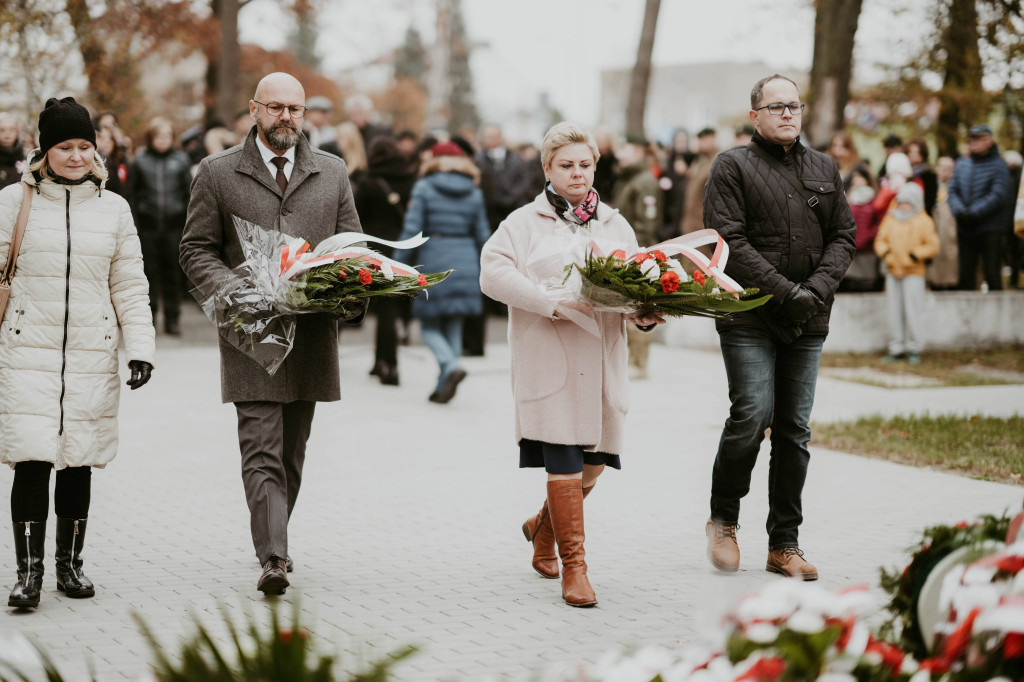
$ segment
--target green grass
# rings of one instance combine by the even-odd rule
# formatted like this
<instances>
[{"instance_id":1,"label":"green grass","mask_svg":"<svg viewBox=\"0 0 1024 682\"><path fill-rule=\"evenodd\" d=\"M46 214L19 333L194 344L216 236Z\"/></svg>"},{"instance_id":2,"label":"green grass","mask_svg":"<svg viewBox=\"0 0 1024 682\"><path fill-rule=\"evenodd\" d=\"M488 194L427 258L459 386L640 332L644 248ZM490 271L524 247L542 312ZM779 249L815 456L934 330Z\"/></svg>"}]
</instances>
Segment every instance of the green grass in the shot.
<instances>
[{"instance_id":1,"label":"green grass","mask_svg":"<svg viewBox=\"0 0 1024 682\"><path fill-rule=\"evenodd\" d=\"M944 416L897 417L887 418L876 416L848 422L813 425L812 445L838 451L872 457L909 465L947 471L975 478L1020 485L1024 468L1024 417L1016 416L1007 419L977 416L967 418Z\"/></svg>"},{"instance_id":2,"label":"green grass","mask_svg":"<svg viewBox=\"0 0 1024 682\"><path fill-rule=\"evenodd\" d=\"M927 351L921 354L921 365L911 365L905 362L883 364L884 353L823 353L821 361L821 368L859 368L863 367L894 374L908 374L936 379L948 386L963 386L1020 383L1016 377L981 376L964 370L965 366L1000 372L1024 374L1024 345L977 350L949 350Z\"/></svg>"}]
</instances>

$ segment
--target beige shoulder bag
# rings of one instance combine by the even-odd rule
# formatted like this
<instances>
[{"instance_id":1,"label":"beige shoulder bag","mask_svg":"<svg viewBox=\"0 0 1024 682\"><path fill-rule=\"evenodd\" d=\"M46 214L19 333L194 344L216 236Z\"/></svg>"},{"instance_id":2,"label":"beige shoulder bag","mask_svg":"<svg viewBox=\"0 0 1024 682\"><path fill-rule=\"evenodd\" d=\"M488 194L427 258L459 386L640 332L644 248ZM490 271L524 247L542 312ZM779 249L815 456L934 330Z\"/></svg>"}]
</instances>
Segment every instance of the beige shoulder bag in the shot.
<instances>
[{"instance_id":1,"label":"beige shoulder bag","mask_svg":"<svg viewBox=\"0 0 1024 682\"><path fill-rule=\"evenodd\" d=\"M0 276L0 320L2 318L7 306L10 295L11 284L15 271L17 259L26 227L32 199L32 191L30 186L23 181L22 185L24 192L20 209L11 241L7 262Z\"/></svg>"}]
</instances>

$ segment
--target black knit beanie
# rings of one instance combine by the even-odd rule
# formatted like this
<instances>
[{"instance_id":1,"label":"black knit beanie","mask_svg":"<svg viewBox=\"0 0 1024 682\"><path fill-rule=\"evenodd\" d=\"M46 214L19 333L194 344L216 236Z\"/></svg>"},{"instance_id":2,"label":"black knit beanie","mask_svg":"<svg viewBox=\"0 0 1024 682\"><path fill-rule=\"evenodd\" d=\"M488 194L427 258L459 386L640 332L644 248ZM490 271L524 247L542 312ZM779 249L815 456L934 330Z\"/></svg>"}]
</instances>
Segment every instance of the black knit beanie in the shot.
<instances>
[{"instance_id":1,"label":"black knit beanie","mask_svg":"<svg viewBox=\"0 0 1024 682\"><path fill-rule=\"evenodd\" d=\"M49 99L39 117L40 145L41 154L45 154L53 146L69 139L85 139L95 145L96 141L95 131L88 110L83 106L77 103L73 97L66 97L59 100L55 98Z\"/></svg>"}]
</instances>

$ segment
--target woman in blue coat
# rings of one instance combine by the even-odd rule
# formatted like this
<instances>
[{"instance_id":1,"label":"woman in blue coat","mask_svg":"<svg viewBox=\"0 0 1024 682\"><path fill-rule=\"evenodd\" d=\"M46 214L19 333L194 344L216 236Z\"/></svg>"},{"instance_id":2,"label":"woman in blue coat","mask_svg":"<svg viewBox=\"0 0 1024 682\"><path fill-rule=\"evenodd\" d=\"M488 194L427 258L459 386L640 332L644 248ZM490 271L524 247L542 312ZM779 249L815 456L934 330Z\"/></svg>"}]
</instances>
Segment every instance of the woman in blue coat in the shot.
<instances>
[{"instance_id":1,"label":"woman in blue coat","mask_svg":"<svg viewBox=\"0 0 1024 682\"><path fill-rule=\"evenodd\" d=\"M479 170L455 143L447 142L434 145L431 158L421 168L422 177L413 186L409 207L404 220L402 240L421 232L430 239L413 254L401 251L395 255L398 260L419 266L422 272L454 271L447 279L413 301L413 315L419 319L424 342L436 357L440 370L436 388L429 398L432 402L447 403L455 394L458 384L467 376L459 363L462 347L463 318L482 314L482 296L479 286L480 251L490 235L482 193L478 186Z\"/></svg>"}]
</instances>

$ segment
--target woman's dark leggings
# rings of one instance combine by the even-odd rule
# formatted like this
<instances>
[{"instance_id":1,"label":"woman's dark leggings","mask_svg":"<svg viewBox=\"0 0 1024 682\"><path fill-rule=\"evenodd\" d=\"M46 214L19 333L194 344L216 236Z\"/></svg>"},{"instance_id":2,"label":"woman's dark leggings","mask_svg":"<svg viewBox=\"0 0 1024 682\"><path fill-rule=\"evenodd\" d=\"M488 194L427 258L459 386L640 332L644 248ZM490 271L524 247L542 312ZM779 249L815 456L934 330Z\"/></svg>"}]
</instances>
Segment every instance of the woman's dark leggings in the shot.
<instances>
[{"instance_id":1,"label":"woman's dark leggings","mask_svg":"<svg viewBox=\"0 0 1024 682\"><path fill-rule=\"evenodd\" d=\"M46 522L49 506L49 476L53 466L50 462L28 461L16 463L11 496L11 512L13 522ZM70 519L84 519L88 517L91 489L91 466L65 468L57 472L54 496L54 508L57 516Z\"/></svg>"}]
</instances>

